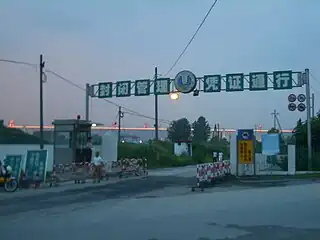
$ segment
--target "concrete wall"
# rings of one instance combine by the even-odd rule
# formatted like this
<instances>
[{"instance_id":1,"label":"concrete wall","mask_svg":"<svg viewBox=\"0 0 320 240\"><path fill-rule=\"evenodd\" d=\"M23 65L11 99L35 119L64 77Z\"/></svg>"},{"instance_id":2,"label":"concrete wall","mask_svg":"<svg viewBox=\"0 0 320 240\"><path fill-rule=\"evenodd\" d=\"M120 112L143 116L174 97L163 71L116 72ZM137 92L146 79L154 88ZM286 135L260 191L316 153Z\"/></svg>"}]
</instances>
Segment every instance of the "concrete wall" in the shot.
<instances>
[{"instance_id":1,"label":"concrete wall","mask_svg":"<svg viewBox=\"0 0 320 240\"><path fill-rule=\"evenodd\" d=\"M25 159L27 151L28 150L40 150L39 145L29 144L31 145L15 144L3 144L5 145L0 144L0 158L3 159L4 159L5 155L10 154L18 154L18 155L22 154L24 157ZM47 171L51 171L53 166L53 145L49 144L51 145L44 145L44 149L48 150L48 154ZM24 166L24 162L23 165L21 166Z\"/></svg>"}]
</instances>

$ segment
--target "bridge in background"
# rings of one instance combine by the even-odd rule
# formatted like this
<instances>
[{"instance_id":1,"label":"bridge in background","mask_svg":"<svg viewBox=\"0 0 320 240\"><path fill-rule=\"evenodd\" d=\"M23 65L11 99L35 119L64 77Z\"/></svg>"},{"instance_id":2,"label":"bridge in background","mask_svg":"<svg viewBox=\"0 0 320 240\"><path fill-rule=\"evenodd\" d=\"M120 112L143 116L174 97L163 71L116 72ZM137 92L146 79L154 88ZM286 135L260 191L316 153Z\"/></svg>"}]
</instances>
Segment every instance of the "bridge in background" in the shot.
<instances>
[{"instance_id":1,"label":"bridge in background","mask_svg":"<svg viewBox=\"0 0 320 240\"><path fill-rule=\"evenodd\" d=\"M133 127L121 127L121 130L128 131L153 131L156 129L150 127L146 128L140 127L141 128ZM35 130L39 130L41 126L37 125L15 125L11 127L13 128L24 129ZM104 131L109 130L118 130L118 127L97 126L93 127L92 128L93 131L100 130ZM222 128L218 130L221 132L225 132L231 134L229 133L234 133L238 130L234 129L228 129ZM265 129L256 129L255 131L257 132L266 133L269 131ZM54 128L53 125L48 125L43 128L49 130ZM287 130L283 129L282 132L283 133L291 133L294 131L292 130ZM167 128L159 128L159 131L167 131ZM214 132L214 129L211 129L212 132Z\"/></svg>"},{"instance_id":2,"label":"bridge in background","mask_svg":"<svg viewBox=\"0 0 320 240\"><path fill-rule=\"evenodd\" d=\"M154 128L144 127L121 127L121 134L123 137L130 138L130 137L137 138L142 141L146 141L155 138L155 133ZM37 125L26 125L28 126L20 125L14 125L8 127L20 129L30 134L39 134L40 127ZM98 126L92 126L92 135L98 135L102 136L105 132L112 131L118 131L118 127ZM230 140L232 134L236 133L237 129L229 129L219 128L219 135L223 138ZM54 126L48 125L50 126L44 126L45 134L48 138L47 137L47 141L53 141L54 137L53 130ZM167 128L159 128L159 139L163 140L167 138ZM258 141L261 141L261 136L269 131L267 130L257 128L256 131L256 136ZM289 136L292 134L292 130L282 130L284 135ZM213 128L212 131L212 136L218 136L218 128L216 132Z\"/></svg>"}]
</instances>

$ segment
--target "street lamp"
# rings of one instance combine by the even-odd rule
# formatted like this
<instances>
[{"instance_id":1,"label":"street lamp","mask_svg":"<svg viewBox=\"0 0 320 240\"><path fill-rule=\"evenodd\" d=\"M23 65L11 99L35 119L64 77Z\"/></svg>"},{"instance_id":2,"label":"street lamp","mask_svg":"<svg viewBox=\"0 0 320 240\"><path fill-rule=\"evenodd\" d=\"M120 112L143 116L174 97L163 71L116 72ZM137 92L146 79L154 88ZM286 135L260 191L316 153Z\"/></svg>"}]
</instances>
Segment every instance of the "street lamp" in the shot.
<instances>
[{"instance_id":1,"label":"street lamp","mask_svg":"<svg viewBox=\"0 0 320 240\"><path fill-rule=\"evenodd\" d=\"M179 95L178 93L171 93L170 95L170 99L173 100L178 100L180 96Z\"/></svg>"}]
</instances>

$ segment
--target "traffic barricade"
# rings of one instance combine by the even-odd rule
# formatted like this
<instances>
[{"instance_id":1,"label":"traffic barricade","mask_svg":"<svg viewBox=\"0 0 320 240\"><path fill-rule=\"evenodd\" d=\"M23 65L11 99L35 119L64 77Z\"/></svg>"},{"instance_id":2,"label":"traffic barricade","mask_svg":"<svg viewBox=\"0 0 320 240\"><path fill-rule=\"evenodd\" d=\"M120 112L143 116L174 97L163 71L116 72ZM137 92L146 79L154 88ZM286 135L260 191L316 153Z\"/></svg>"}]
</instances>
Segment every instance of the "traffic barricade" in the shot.
<instances>
[{"instance_id":1,"label":"traffic barricade","mask_svg":"<svg viewBox=\"0 0 320 240\"><path fill-rule=\"evenodd\" d=\"M206 187L211 187L215 185L215 184L224 180L230 175L231 171L231 166L230 161L224 160L225 161L220 161L212 163L209 163L197 164L196 169L196 187L192 187L192 191L195 191L196 188L200 188L202 192Z\"/></svg>"}]
</instances>

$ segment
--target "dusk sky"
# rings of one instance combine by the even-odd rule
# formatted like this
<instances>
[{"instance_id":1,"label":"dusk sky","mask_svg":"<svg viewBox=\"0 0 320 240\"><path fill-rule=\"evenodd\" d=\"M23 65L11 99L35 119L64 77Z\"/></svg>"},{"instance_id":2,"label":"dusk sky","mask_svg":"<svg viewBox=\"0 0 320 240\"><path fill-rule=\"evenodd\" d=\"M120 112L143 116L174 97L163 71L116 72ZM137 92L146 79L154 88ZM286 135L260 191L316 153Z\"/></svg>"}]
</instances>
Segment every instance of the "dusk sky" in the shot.
<instances>
[{"instance_id":1,"label":"dusk sky","mask_svg":"<svg viewBox=\"0 0 320 240\"><path fill-rule=\"evenodd\" d=\"M213 0L93 0L89 1L73 0L56 1L34 0L0 0L0 58L28 62L38 64L40 52L44 55L47 68L84 87L86 83L95 84L99 82L145 79L153 77L155 65L160 74L165 74L177 58L206 14ZM208 74L247 73L257 71L266 71L285 70L302 71L308 67L317 80L310 78L311 84L316 97L316 111L320 106L320 0L219 0L207 20L181 60L169 75L172 79L181 70L190 70L198 77ZM291 93L305 93L304 87L291 90L251 92L247 90L240 92L200 93L199 97L183 94L178 101L171 101L168 96L159 96L159 118L170 120L186 117L192 122L202 115L212 124L219 122L222 128L251 128L256 124L262 124L263 128L269 129L273 123L271 112L275 109L280 113L279 117L283 128L293 128L298 118L305 119L306 112L289 112L287 96ZM7 121L14 119L17 124L39 124L39 72L31 67L0 62L0 119ZM74 118L79 114L84 117L85 110L85 96L83 91L48 73L48 79L44 85L45 103L45 124L50 124L53 119ZM109 125L116 120L117 108L100 99L92 99L91 104L91 120ZM126 98L111 98L112 101L148 116L154 116L154 97L133 97ZM123 120L124 126L143 127L144 122L153 125L152 120L126 114Z\"/></svg>"}]
</instances>

